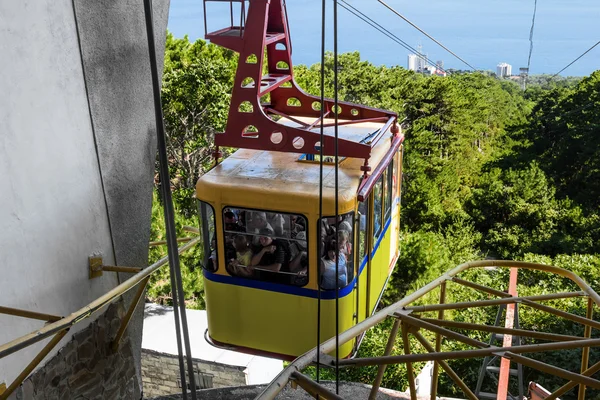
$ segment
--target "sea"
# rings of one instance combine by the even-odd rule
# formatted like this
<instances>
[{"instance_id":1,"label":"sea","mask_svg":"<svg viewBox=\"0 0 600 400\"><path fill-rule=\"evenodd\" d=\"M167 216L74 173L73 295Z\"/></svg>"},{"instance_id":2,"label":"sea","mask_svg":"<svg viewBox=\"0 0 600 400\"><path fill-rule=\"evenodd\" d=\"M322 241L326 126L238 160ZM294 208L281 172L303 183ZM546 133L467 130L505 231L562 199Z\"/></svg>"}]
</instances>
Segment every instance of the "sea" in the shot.
<instances>
[{"instance_id":1,"label":"sea","mask_svg":"<svg viewBox=\"0 0 600 400\"><path fill-rule=\"evenodd\" d=\"M363 59L375 65L407 66L407 56L414 51L403 47L342 7L357 9L414 49L421 45L422 52L433 62L442 61L445 69L471 70L469 65L478 70L496 71L497 63L511 64L513 74L519 74L519 67L529 67L530 74L556 74L600 40L600 0L538 0L503 0L381 0L411 21L459 57L454 56L399 17L378 0L338 0L338 48L340 52L358 51ZM320 61L321 53L321 0L286 0L292 44L292 60L294 64L312 64ZM201 38L205 35L203 0L171 0L168 28L176 37L188 36L191 41ZM600 68L600 44L560 74L563 76L585 76ZM230 13L229 2L207 2L207 27L210 32L230 25ZM328 7L326 13L327 50L333 50L333 0L327 0ZM238 21L239 9L234 9L234 19ZM532 25L535 6L537 8L532 31Z\"/></svg>"}]
</instances>

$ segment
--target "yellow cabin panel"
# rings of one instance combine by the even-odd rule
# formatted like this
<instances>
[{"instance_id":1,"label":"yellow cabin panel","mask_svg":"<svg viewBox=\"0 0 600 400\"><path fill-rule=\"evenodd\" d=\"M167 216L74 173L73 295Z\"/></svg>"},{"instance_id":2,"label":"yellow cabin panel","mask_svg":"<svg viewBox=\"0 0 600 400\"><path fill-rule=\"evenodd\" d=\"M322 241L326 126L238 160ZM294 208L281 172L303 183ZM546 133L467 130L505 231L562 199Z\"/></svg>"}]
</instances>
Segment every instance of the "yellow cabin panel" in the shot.
<instances>
[{"instance_id":1,"label":"yellow cabin panel","mask_svg":"<svg viewBox=\"0 0 600 400\"><path fill-rule=\"evenodd\" d=\"M299 161L300 154L240 149L202 177L196 185L196 197L214 208L214 238L217 244L217 271L204 270L204 286L210 338L215 344L234 346L242 351L262 353L283 358L293 358L316 346L317 324L317 301L320 257L317 253L320 179L319 163ZM306 218L308 281L304 287L232 276L226 270L223 212L224 208L231 208L300 215ZM363 320L374 311L397 256L399 205L394 195L391 217L384 223L384 231L379 239L371 239L368 253L371 259L348 286L340 290L339 309L339 328L341 333ZM363 160L348 158L339 163L338 213L344 214L358 210L357 194L361 181ZM335 336L335 291L323 290L321 306L321 340ZM323 217L335 216L335 166L326 163L323 167ZM340 127L340 137L358 141L382 127L381 123L363 123L355 125ZM374 170L389 149L389 141L384 138L373 148L369 163ZM356 344L352 341L340 347L340 357L351 356ZM355 242L353 255L360 250ZM367 232L372 237L372 225Z\"/></svg>"}]
</instances>

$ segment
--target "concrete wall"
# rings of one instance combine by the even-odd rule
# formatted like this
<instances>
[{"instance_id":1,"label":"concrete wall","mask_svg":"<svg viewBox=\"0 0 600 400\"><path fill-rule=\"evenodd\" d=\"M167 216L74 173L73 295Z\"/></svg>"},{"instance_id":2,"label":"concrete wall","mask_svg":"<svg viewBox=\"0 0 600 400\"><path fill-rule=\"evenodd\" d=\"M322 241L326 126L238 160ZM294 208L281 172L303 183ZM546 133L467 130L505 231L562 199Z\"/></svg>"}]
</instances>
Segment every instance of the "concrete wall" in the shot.
<instances>
[{"instance_id":1,"label":"concrete wall","mask_svg":"<svg viewBox=\"0 0 600 400\"><path fill-rule=\"evenodd\" d=\"M142 370L143 392L145 398L181 393L179 364L178 357L173 355L142 349L141 359L142 365ZM196 379L196 384L198 389L218 388L236 386L244 386L247 382L246 375L244 371L244 367L221 364L198 359L194 359L194 369L198 374L199 379Z\"/></svg>"},{"instance_id":2,"label":"concrete wall","mask_svg":"<svg viewBox=\"0 0 600 400\"><path fill-rule=\"evenodd\" d=\"M88 280L87 259L91 254L102 254L106 264L144 266L147 262L152 183L155 155L154 110L142 0L39 0L37 1L0 1L0 173L0 305L67 316L118 284L118 277L112 272L94 280ZM0 360L0 382L10 383L43 346L42 342ZM0 345L41 327L43 322L0 315ZM154 0L158 58L162 61L169 0ZM129 329L131 345L139 376L139 350L141 339L142 312L141 307ZM49 359L78 332L87 327L88 321L74 327L51 354Z\"/></svg>"}]
</instances>

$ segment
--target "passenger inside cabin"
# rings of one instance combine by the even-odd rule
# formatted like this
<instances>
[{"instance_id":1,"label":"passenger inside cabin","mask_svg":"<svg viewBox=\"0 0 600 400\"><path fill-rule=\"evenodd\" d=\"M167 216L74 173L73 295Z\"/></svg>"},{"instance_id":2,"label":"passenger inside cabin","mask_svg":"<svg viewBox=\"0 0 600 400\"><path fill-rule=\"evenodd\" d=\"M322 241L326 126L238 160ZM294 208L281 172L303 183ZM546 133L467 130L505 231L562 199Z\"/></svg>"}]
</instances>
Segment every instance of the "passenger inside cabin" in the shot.
<instances>
[{"instance_id":1,"label":"passenger inside cabin","mask_svg":"<svg viewBox=\"0 0 600 400\"><path fill-rule=\"evenodd\" d=\"M307 251L306 232L302 231L295 236L296 241L291 241L289 248L290 248L290 260L289 269L291 273L305 274L307 273L308 263Z\"/></svg>"},{"instance_id":2,"label":"passenger inside cabin","mask_svg":"<svg viewBox=\"0 0 600 400\"><path fill-rule=\"evenodd\" d=\"M225 226L225 230L231 232L237 232L244 231L244 229L239 223L238 219L236 215L233 211L225 211L224 213L224 217L223 221Z\"/></svg>"},{"instance_id":3,"label":"passenger inside cabin","mask_svg":"<svg viewBox=\"0 0 600 400\"><path fill-rule=\"evenodd\" d=\"M333 290L337 287L342 288L347 285L347 266L346 257L343 252L338 250L336 241L332 240L327 243L326 255L322 258L320 267L321 271L321 287L326 290ZM339 252L339 260L336 267L336 256ZM336 278L336 268L338 273Z\"/></svg>"},{"instance_id":4,"label":"passenger inside cabin","mask_svg":"<svg viewBox=\"0 0 600 400\"><path fill-rule=\"evenodd\" d=\"M253 276L254 270L251 264L253 254L244 235L236 235L234 238L233 243L236 253L235 252L236 258L231 258L226 268L229 273L234 276L247 277Z\"/></svg>"},{"instance_id":5,"label":"passenger inside cabin","mask_svg":"<svg viewBox=\"0 0 600 400\"><path fill-rule=\"evenodd\" d=\"M272 229L264 228L260 230L260 236L258 236L259 245L258 250L254 254L251 261L251 266L275 272L289 272L289 263L290 259L289 248L284 241L271 238L274 233Z\"/></svg>"}]
</instances>

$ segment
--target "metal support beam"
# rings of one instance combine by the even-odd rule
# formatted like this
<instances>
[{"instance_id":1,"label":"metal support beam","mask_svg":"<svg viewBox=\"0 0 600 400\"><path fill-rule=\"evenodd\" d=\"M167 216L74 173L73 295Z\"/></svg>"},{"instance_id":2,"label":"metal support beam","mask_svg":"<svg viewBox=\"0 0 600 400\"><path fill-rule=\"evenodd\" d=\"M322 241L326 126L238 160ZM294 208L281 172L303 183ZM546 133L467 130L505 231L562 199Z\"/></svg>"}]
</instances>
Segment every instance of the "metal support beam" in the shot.
<instances>
[{"instance_id":1,"label":"metal support beam","mask_svg":"<svg viewBox=\"0 0 600 400\"><path fill-rule=\"evenodd\" d=\"M582 375L588 368L589 364L589 358L590 348L588 347L584 347L582 352L581 371ZM592 300L588 298L586 314L586 318L591 319L593 318L593 304ZM585 400L586 385L580 384L578 395L578 400ZM590 338L592 329L589 325L586 325L584 331L584 338Z\"/></svg>"},{"instance_id":2,"label":"metal support beam","mask_svg":"<svg viewBox=\"0 0 600 400\"><path fill-rule=\"evenodd\" d=\"M168 241L164 240L162 241L155 241L149 242L149 245L150 247L162 245L166 245ZM184 237L182 238L177 238L176 240L178 243L187 242L193 239L195 237Z\"/></svg>"},{"instance_id":3,"label":"metal support beam","mask_svg":"<svg viewBox=\"0 0 600 400\"><path fill-rule=\"evenodd\" d=\"M339 366L365 366L387 364L397 364L411 362L422 362L440 360L479 358L492 355L501 352L506 352L510 351L514 354L531 353L546 351L571 349L588 347L600 347L600 339L583 339L583 340L553 343L545 343L529 345L524 345L516 347L492 347L480 349L421 354L400 355L394 356L345 359L339 361Z\"/></svg>"},{"instance_id":4,"label":"metal support beam","mask_svg":"<svg viewBox=\"0 0 600 400\"><path fill-rule=\"evenodd\" d=\"M4 314L32 319L35 319L50 322L54 322L60 320L61 318L60 316L24 310L14 308L4 307L0 306L0 314Z\"/></svg>"},{"instance_id":5,"label":"metal support beam","mask_svg":"<svg viewBox=\"0 0 600 400\"><path fill-rule=\"evenodd\" d=\"M296 381L298 385L302 387L305 391L311 395L316 398L322 398L326 400L343 400L342 397L330 391L321 385L315 382L299 372L294 372L291 377Z\"/></svg>"},{"instance_id":6,"label":"metal support beam","mask_svg":"<svg viewBox=\"0 0 600 400\"><path fill-rule=\"evenodd\" d=\"M48 354L60 341L66 334L68 330L66 329L57 333L44 347L38 354L24 369L17 377L13 382L0 396L0 400L6 400L14 392L36 367Z\"/></svg>"},{"instance_id":7,"label":"metal support beam","mask_svg":"<svg viewBox=\"0 0 600 400\"><path fill-rule=\"evenodd\" d=\"M600 389L600 381L581 374L568 371L558 367L552 366L542 362L535 360L510 352L506 352L502 357L507 357L523 365L566 379L576 382L581 383L596 389Z\"/></svg>"},{"instance_id":8,"label":"metal support beam","mask_svg":"<svg viewBox=\"0 0 600 400\"><path fill-rule=\"evenodd\" d=\"M583 324L583 325L592 327L600 330L600 322L587 318L582 317L574 314L563 311L527 300L525 300L521 303L523 304L539 310L544 311L557 316L576 322Z\"/></svg>"},{"instance_id":9,"label":"metal support beam","mask_svg":"<svg viewBox=\"0 0 600 400\"><path fill-rule=\"evenodd\" d=\"M416 392L415 379L412 363L409 360L406 364L408 377L411 400L417 400ZM405 355L411 355L410 344L408 333L409 326L404 320L401 324L401 329L403 344L404 351Z\"/></svg>"},{"instance_id":10,"label":"metal support beam","mask_svg":"<svg viewBox=\"0 0 600 400\"><path fill-rule=\"evenodd\" d=\"M445 360L437 361L444 370L448 375L457 385L463 392L468 399L473 400L478 400L478 398L468 387L464 382L448 364ZM431 353L436 352L433 346L429 343L425 337L418 332L413 333L413 334L426 350Z\"/></svg>"},{"instance_id":11,"label":"metal support beam","mask_svg":"<svg viewBox=\"0 0 600 400\"><path fill-rule=\"evenodd\" d=\"M495 306L505 304L511 304L520 302L529 304L540 301L578 297L582 296L582 292L563 292L565 293L560 293L540 295L519 297L506 297L501 299L483 300L468 302L441 304L406 307L404 309L417 313L444 310L452 310L479 307ZM600 327L600 322L596 324Z\"/></svg>"},{"instance_id":12,"label":"metal support beam","mask_svg":"<svg viewBox=\"0 0 600 400\"><path fill-rule=\"evenodd\" d=\"M446 337L451 338L471 346L478 348L485 348L490 346L488 344L458 333L438 326L431 323L426 322L418 318L415 318L408 315L399 314L398 317L408 324L432 331L433 332L438 333Z\"/></svg>"},{"instance_id":13,"label":"metal support beam","mask_svg":"<svg viewBox=\"0 0 600 400\"><path fill-rule=\"evenodd\" d=\"M117 351L121 340L130 321L132 316L140 301L145 291L148 282L151 277L146 277L138 286L137 291L133 298L129 308L126 314L122 320L118 331L115 338L111 344L111 348L113 352Z\"/></svg>"},{"instance_id":14,"label":"metal support beam","mask_svg":"<svg viewBox=\"0 0 600 400\"><path fill-rule=\"evenodd\" d=\"M434 361L433 369L432 373L432 381L430 393L431 395L430 400L436 400L437 396L438 383L439 373L439 361ZM439 304L445 304L446 292L446 287L447 283L445 282L440 285L440 293ZM441 352L441 345L442 337L440 333L436 333L436 337L435 352ZM440 310L438 313L438 320L444 320L444 310Z\"/></svg>"},{"instance_id":15,"label":"metal support beam","mask_svg":"<svg viewBox=\"0 0 600 400\"><path fill-rule=\"evenodd\" d=\"M465 330L472 330L495 333L516 335L517 336L534 338L543 340L556 341L564 341L579 340L584 339L581 337L568 335L556 334L519 329L510 329L498 326L492 326L477 324L446 320L440 320L432 318L421 318L421 320L439 326L448 327Z\"/></svg>"},{"instance_id":16,"label":"metal support beam","mask_svg":"<svg viewBox=\"0 0 600 400\"><path fill-rule=\"evenodd\" d=\"M570 381L554 392L545 399L548 400L556 400L560 396L561 396L578 385L578 382ZM582 373L582 375L591 376L600 370L600 361Z\"/></svg>"},{"instance_id":17,"label":"metal support beam","mask_svg":"<svg viewBox=\"0 0 600 400\"><path fill-rule=\"evenodd\" d=\"M385 365L380 365L378 369L377 375L374 382L369 396L369 400L375 400L381 384L385 370L387 366ZM401 323L400 319L396 319L393 326L384 352L384 356L389 356L394 346L395 340Z\"/></svg>"}]
</instances>

